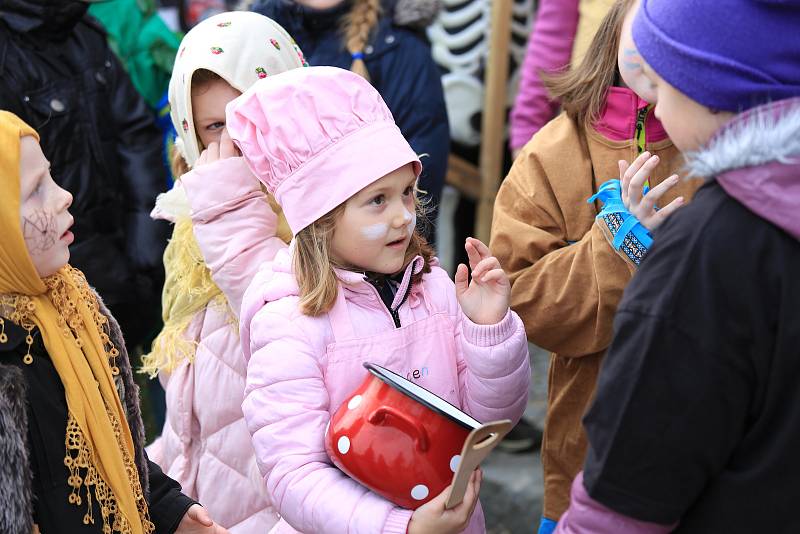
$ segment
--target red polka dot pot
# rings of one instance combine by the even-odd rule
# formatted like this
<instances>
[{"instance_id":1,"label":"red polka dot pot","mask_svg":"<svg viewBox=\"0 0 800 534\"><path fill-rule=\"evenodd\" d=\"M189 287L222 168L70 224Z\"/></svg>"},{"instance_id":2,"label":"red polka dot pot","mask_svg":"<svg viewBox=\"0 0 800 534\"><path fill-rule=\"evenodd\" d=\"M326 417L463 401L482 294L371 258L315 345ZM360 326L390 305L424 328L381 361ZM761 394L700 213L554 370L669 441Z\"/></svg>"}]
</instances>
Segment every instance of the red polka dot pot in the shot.
<instances>
[{"instance_id":1,"label":"red polka dot pot","mask_svg":"<svg viewBox=\"0 0 800 534\"><path fill-rule=\"evenodd\" d=\"M395 373L378 365L365 363L369 373L363 382L339 408L330 421L325 438L328 455L338 468L371 490L401 507L413 510L437 496L451 483L460 461L461 448L471 431L481 426L481 423L431 392Z\"/></svg>"}]
</instances>

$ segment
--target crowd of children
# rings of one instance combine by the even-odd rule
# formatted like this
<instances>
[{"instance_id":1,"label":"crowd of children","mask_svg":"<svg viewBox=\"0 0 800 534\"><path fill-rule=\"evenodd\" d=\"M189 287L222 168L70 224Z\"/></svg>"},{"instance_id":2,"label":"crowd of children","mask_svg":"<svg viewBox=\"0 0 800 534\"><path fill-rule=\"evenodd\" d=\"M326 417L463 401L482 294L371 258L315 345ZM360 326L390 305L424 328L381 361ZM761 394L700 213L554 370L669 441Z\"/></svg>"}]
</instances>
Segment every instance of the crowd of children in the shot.
<instances>
[{"instance_id":1,"label":"crowd of children","mask_svg":"<svg viewBox=\"0 0 800 534\"><path fill-rule=\"evenodd\" d=\"M484 533L488 529L479 500L482 472L472 472L462 503L448 509L449 487L412 511L395 505L334 467L325 446L330 419L364 380L367 361L394 370L480 421L519 420L527 404L531 374L528 341L551 351L543 455L545 499L539 534L796 532L800 527L793 500L800 442L798 396L800 324L800 83L800 50L790 38L800 25L800 0L572 2L587 25L594 27L589 6L606 13L572 69L537 73L563 111L525 142L497 196L490 244L469 237L463 245L469 261L450 276L439 266L422 221L434 211L448 146L440 89L426 93L434 68L419 34L398 24L403 2L264 0L256 10L220 13L196 25L180 43L169 88L172 122L178 134L173 162L176 185L156 201L151 217L174 224L164 256L163 326L140 370L159 377L167 392L167 417L161 436L146 449L137 388L122 329L81 271L70 262L73 195L55 183L44 147L56 147L17 115L0 111L0 475L0 532L50 533ZM78 19L86 9L61 7L64 15Z\"/></svg>"}]
</instances>

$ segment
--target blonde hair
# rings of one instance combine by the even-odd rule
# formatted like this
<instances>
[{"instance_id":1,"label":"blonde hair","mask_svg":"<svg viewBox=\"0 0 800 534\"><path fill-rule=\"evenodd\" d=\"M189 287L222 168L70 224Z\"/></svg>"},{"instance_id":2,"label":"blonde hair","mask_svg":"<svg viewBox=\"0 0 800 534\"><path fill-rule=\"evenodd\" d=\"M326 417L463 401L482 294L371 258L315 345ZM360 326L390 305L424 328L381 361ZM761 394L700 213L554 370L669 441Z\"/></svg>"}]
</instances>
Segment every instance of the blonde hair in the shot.
<instances>
[{"instance_id":1,"label":"blonde hair","mask_svg":"<svg viewBox=\"0 0 800 534\"><path fill-rule=\"evenodd\" d=\"M342 29L346 49L352 55L363 54L372 32L377 25L381 11L380 0L354 0L351 10L344 19ZM370 77L363 58L357 57L351 63L350 70L370 81Z\"/></svg>"},{"instance_id":2,"label":"blonde hair","mask_svg":"<svg viewBox=\"0 0 800 534\"><path fill-rule=\"evenodd\" d=\"M581 125L594 122L602 109L609 87L613 86L618 71L617 60L621 31L624 19L636 0L617 0L601 23L580 65L568 71L556 74L541 73L541 77L553 98L559 100L563 109L569 117Z\"/></svg>"},{"instance_id":3,"label":"blonde hair","mask_svg":"<svg viewBox=\"0 0 800 534\"><path fill-rule=\"evenodd\" d=\"M352 267L338 264L333 258L331 253L332 239L336 224L344 211L346 203L342 203L331 211L307 227L298 232L294 240L293 267L300 293L300 309L303 314L310 316L317 316L329 311L335 303L338 293L339 280L335 272L336 268L353 270ZM406 250L403 265L405 269L416 256L421 256L424 261L424 268L412 278L412 283L418 283L424 274L430 272L434 251L416 227ZM419 217L424 217L424 209L415 195L415 205Z\"/></svg>"}]
</instances>

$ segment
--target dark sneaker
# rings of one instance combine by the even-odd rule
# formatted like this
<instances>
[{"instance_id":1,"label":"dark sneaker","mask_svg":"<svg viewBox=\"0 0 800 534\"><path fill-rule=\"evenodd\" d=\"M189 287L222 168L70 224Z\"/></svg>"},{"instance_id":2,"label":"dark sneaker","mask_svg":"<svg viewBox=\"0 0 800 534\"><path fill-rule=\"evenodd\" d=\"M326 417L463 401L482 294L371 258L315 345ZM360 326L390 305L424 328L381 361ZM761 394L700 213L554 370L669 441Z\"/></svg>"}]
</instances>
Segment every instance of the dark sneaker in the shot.
<instances>
[{"instance_id":1,"label":"dark sneaker","mask_svg":"<svg viewBox=\"0 0 800 534\"><path fill-rule=\"evenodd\" d=\"M522 419L517 424L496 447L507 452L516 453L528 452L537 450L541 447L542 439L542 430Z\"/></svg>"}]
</instances>

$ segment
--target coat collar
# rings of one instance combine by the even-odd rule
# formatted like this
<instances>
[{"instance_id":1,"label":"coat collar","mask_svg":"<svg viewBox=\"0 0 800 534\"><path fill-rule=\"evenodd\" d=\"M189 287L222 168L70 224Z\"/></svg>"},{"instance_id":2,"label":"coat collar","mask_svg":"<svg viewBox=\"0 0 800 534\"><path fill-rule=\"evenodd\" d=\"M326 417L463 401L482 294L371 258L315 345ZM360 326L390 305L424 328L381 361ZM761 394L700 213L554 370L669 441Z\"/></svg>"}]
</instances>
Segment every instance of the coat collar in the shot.
<instances>
[{"instance_id":1,"label":"coat collar","mask_svg":"<svg viewBox=\"0 0 800 534\"><path fill-rule=\"evenodd\" d=\"M647 111L649 104L630 89L621 87L610 87L599 116L593 125L596 131L608 139L614 141L627 141L635 138L636 134L638 116L640 112L646 113L644 125L647 143L653 143L665 140L668 136L661 123L655 116L652 110Z\"/></svg>"}]
</instances>

